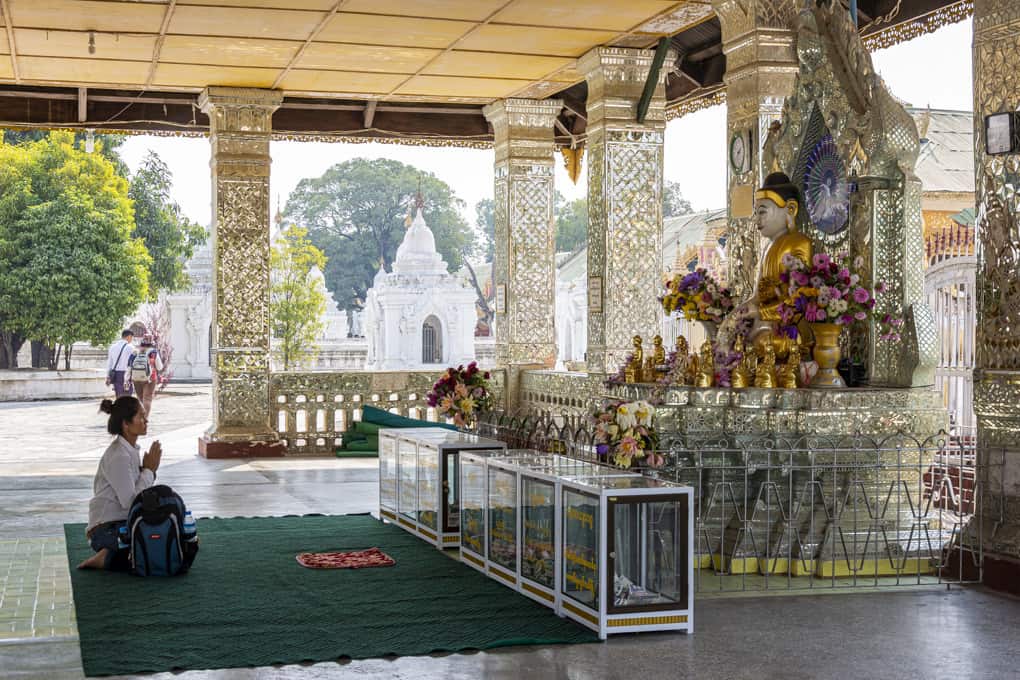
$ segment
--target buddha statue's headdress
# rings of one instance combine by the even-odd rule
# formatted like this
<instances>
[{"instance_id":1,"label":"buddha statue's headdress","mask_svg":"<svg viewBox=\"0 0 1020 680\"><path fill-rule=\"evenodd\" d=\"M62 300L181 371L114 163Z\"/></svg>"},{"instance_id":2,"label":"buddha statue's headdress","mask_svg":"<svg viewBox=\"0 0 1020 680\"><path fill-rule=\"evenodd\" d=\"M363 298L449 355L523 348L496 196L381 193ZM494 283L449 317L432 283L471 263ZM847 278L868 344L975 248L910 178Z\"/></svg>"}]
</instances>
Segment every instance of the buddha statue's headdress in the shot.
<instances>
[{"instance_id":1,"label":"buddha statue's headdress","mask_svg":"<svg viewBox=\"0 0 1020 680\"><path fill-rule=\"evenodd\" d=\"M773 172L766 177L761 188L755 194L755 199L766 199L771 200L777 204L780 208L785 208L788 201L793 200L800 204L800 192L796 185L794 185L786 174L781 172Z\"/></svg>"}]
</instances>

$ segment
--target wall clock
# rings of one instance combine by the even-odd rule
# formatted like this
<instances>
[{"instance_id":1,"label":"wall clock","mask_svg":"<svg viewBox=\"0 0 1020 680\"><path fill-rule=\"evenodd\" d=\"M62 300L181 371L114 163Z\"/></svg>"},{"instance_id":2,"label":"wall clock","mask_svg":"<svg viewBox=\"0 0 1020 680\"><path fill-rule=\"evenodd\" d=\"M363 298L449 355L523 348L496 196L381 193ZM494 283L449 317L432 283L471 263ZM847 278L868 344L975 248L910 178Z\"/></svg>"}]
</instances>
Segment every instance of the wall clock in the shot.
<instances>
[{"instance_id":1,"label":"wall clock","mask_svg":"<svg viewBox=\"0 0 1020 680\"><path fill-rule=\"evenodd\" d=\"M732 170L734 174L744 174L750 170L751 152L751 145L750 141L751 135L749 130L738 130L733 135L730 142L729 151L729 158Z\"/></svg>"}]
</instances>

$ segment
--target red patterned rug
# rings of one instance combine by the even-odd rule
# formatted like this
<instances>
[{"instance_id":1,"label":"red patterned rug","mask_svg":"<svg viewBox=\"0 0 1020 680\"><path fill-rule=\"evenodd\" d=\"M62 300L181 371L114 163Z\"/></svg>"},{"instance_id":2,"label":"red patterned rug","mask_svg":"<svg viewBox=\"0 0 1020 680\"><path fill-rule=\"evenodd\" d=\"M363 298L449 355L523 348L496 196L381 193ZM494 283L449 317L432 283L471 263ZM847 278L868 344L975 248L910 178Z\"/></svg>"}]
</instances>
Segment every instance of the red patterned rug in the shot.
<instances>
[{"instance_id":1,"label":"red patterned rug","mask_svg":"<svg viewBox=\"0 0 1020 680\"><path fill-rule=\"evenodd\" d=\"M382 567L391 566L396 563L393 559L378 548L374 547L369 549L359 551L345 552L301 553L296 556L297 561L304 567L315 569L354 569L372 567Z\"/></svg>"}]
</instances>

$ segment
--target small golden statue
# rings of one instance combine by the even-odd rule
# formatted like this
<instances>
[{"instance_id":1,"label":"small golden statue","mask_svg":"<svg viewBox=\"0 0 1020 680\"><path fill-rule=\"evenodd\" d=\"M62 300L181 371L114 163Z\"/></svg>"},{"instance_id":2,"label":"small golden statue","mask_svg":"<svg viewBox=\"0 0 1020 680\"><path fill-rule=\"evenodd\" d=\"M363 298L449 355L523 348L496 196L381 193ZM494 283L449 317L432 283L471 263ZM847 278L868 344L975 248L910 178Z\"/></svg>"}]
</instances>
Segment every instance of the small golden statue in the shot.
<instances>
[{"instance_id":1,"label":"small golden statue","mask_svg":"<svg viewBox=\"0 0 1020 680\"><path fill-rule=\"evenodd\" d=\"M686 363L686 368L684 374L684 384L691 386L695 385L697 381L698 367L698 356L692 353L687 356Z\"/></svg>"},{"instance_id":2,"label":"small golden statue","mask_svg":"<svg viewBox=\"0 0 1020 680\"><path fill-rule=\"evenodd\" d=\"M763 348L764 354L758 367L755 373L754 386L758 388L763 388L769 389L777 387L776 364L776 358L775 351L771 343L766 343Z\"/></svg>"},{"instance_id":3,"label":"small golden statue","mask_svg":"<svg viewBox=\"0 0 1020 680\"><path fill-rule=\"evenodd\" d=\"M694 385L698 387L712 387L714 383L714 361L712 345L711 341L707 340L702 345L700 351L699 367L697 371Z\"/></svg>"},{"instance_id":4,"label":"small golden statue","mask_svg":"<svg viewBox=\"0 0 1020 680\"><path fill-rule=\"evenodd\" d=\"M791 347L787 362L780 368L777 376L779 387L785 389L796 389L798 386L798 378L800 367L800 361L801 345L795 344Z\"/></svg>"},{"instance_id":5,"label":"small golden statue","mask_svg":"<svg viewBox=\"0 0 1020 680\"><path fill-rule=\"evenodd\" d=\"M656 367L664 365L666 362L666 356L661 335L655 335L653 339L653 362Z\"/></svg>"},{"instance_id":6,"label":"small golden statue","mask_svg":"<svg viewBox=\"0 0 1020 680\"><path fill-rule=\"evenodd\" d=\"M741 354L741 358L739 364L733 370L731 376L731 386L738 389L747 388L754 384L755 373L756 369L756 359L753 352L745 347L744 339L742 335L738 335L734 343L734 351Z\"/></svg>"},{"instance_id":7,"label":"small golden statue","mask_svg":"<svg viewBox=\"0 0 1020 680\"><path fill-rule=\"evenodd\" d=\"M625 369L625 383L634 383L641 382L643 377L643 367L644 363L643 359L642 338L636 334L633 339L633 345L634 349L630 362Z\"/></svg>"},{"instance_id":8,"label":"small golden statue","mask_svg":"<svg viewBox=\"0 0 1020 680\"><path fill-rule=\"evenodd\" d=\"M649 383L653 383L657 381L656 365L654 355L652 356L646 357L642 375L642 382Z\"/></svg>"}]
</instances>

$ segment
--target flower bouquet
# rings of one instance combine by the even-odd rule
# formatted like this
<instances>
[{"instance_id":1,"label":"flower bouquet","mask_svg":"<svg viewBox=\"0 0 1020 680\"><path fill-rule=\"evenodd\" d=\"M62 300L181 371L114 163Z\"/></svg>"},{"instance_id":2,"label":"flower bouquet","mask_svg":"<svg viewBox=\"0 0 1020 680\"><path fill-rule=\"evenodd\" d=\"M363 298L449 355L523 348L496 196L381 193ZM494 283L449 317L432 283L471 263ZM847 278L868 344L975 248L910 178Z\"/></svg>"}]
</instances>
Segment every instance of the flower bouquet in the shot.
<instances>
[{"instance_id":1,"label":"flower bouquet","mask_svg":"<svg viewBox=\"0 0 1020 680\"><path fill-rule=\"evenodd\" d=\"M629 468L640 459L649 467L662 467L665 457L656 452L659 442L658 434L652 424L653 406L647 401L624 402L620 401L608 401L601 409L591 416L595 431L596 450L600 457L607 457L616 465L623 468Z\"/></svg>"},{"instance_id":2,"label":"flower bouquet","mask_svg":"<svg viewBox=\"0 0 1020 680\"><path fill-rule=\"evenodd\" d=\"M668 281L663 295L659 298L666 313L671 314L675 311L681 311L686 319L719 324L734 307L733 297L728 288L719 286L715 280L704 268L699 268L694 271L682 276L678 274Z\"/></svg>"},{"instance_id":3,"label":"flower bouquet","mask_svg":"<svg viewBox=\"0 0 1020 680\"><path fill-rule=\"evenodd\" d=\"M455 368L448 368L441 378L435 383L427 396L429 406L437 408L439 415L453 420L458 427L468 427L473 424L478 414L491 410L493 399L489 385L490 373L479 369L476 362L470 362L466 368L462 365Z\"/></svg>"}]
</instances>

